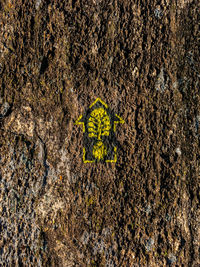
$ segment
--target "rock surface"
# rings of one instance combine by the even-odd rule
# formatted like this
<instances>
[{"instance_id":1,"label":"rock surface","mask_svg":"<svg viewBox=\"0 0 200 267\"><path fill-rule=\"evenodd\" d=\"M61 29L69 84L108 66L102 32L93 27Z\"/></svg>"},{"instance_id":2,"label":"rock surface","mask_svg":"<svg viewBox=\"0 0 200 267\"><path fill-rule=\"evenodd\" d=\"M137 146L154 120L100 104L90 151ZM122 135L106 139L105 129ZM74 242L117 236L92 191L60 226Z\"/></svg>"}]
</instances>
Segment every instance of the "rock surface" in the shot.
<instances>
[{"instance_id":1,"label":"rock surface","mask_svg":"<svg viewBox=\"0 0 200 267\"><path fill-rule=\"evenodd\" d=\"M104 266L109 267L120 266L199 266L200 220L199 200L200 152L199 140L200 136L200 101L199 84L200 72L199 63L200 27L199 12L200 4L198 0L158 1L123 1L97 0L83 1L5 0L0 2L0 189L0 266ZM98 97L107 103L110 109L124 119L125 123L117 126L116 136L118 157L116 163L83 163L83 133L80 125L74 125L76 121Z\"/></svg>"}]
</instances>

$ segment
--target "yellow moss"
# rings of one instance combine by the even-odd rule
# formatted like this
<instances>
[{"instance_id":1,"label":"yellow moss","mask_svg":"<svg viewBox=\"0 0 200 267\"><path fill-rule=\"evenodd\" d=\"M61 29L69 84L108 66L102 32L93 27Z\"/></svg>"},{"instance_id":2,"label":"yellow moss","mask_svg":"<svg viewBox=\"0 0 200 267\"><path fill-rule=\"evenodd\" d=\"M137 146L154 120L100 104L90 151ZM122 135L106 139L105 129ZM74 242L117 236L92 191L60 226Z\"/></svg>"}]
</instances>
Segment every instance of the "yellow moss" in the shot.
<instances>
[{"instance_id":1,"label":"yellow moss","mask_svg":"<svg viewBox=\"0 0 200 267\"><path fill-rule=\"evenodd\" d=\"M91 196L87 196L86 199L86 205L89 206L95 203L95 197Z\"/></svg>"},{"instance_id":2,"label":"yellow moss","mask_svg":"<svg viewBox=\"0 0 200 267\"><path fill-rule=\"evenodd\" d=\"M167 250L164 254L164 256L167 256L168 255Z\"/></svg>"},{"instance_id":3,"label":"yellow moss","mask_svg":"<svg viewBox=\"0 0 200 267\"><path fill-rule=\"evenodd\" d=\"M137 214L138 210L136 207L135 208L134 206L134 210Z\"/></svg>"},{"instance_id":4,"label":"yellow moss","mask_svg":"<svg viewBox=\"0 0 200 267\"><path fill-rule=\"evenodd\" d=\"M101 228L100 224L98 222L96 225L96 229L98 232Z\"/></svg>"},{"instance_id":5,"label":"yellow moss","mask_svg":"<svg viewBox=\"0 0 200 267\"><path fill-rule=\"evenodd\" d=\"M11 10L12 6L12 5L13 4L9 3L5 5L4 6L4 10L5 12L9 12Z\"/></svg>"},{"instance_id":6,"label":"yellow moss","mask_svg":"<svg viewBox=\"0 0 200 267\"><path fill-rule=\"evenodd\" d=\"M90 265L88 266L93 267L97 267L97 265L94 260L92 260Z\"/></svg>"}]
</instances>

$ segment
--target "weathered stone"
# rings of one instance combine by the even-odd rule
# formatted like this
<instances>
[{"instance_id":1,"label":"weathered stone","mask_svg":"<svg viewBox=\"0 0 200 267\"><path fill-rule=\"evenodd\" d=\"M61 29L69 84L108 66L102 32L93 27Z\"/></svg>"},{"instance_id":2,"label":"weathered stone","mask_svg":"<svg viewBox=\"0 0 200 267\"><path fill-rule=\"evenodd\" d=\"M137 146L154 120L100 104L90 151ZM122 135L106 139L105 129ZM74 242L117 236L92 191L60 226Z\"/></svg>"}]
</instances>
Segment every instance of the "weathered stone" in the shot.
<instances>
[{"instance_id":1,"label":"weathered stone","mask_svg":"<svg viewBox=\"0 0 200 267\"><path fill-rule=\"evenodd\" d=\"M0 3L0 210L0 266L110 266L199 266L200 217L199 212L199 123L200 119L199 70L199 10L200 4L198 0L160 1L103 1L99 0L87 1L35 1L26 0L10 1L5 0ZM100 121L95 127L95 120L86 129L96 138L95 163L83 163L84 153L83 147L88 145L87 134L83 134L83 124L74 124L82 113L88 118L87 110L98 97L109 107L108 117L104 121L104 133ZM116 162L103 162L110 145L103 140L112 133L111 143L117 147ZM110 111L124 120L124 124L115 124Z\"/></svg>"}]
</instances>

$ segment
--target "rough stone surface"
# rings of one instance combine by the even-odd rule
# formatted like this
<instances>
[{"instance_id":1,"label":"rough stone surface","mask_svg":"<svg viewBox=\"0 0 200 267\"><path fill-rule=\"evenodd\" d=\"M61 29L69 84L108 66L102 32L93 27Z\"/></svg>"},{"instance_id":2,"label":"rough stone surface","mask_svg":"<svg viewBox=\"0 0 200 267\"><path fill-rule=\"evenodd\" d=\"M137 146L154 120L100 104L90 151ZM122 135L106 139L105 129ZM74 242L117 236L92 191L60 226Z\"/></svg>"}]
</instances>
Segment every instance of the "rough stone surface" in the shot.
<instances>
[{"instance_id":1,"label":"rough stone surface","mask_svg":"<svg viewBox=\"0 0 200 267\"><path fill-rule=\"evenodd\" d=\"M23 0L1 0L0 5L0 266L104 266L109 267L120 266L199 266L200 220L199 200L200 154L199 144L200 132L200 96L199 89L200 67L199 58L200 34L199 30L200 22L199 14L200 4L198 0L159 1L71 0L67 1ZM82 160L83 137L82 128L74 123L98 96L106 102L112 110L125 120L125 124L118 125L116 135L118 142L118 163L106 163L84 164Z\"/></svg>"}]
</instances>

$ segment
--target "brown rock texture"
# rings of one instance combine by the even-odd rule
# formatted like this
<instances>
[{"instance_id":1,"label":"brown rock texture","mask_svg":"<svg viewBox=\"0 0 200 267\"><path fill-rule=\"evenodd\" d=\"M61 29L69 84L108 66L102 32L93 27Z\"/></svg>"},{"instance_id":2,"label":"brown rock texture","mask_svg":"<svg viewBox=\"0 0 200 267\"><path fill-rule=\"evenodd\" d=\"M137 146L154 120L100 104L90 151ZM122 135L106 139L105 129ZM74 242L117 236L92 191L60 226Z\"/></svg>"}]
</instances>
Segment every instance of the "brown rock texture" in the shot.
<instances>
[{"instance_id":1,"label":"brown rock texture","mask_svg":"<svg viewBox=\"0 0 200 267\"><path fill-rule=\"evenodd\" d=\"M199 252L200 234L199 186L200 170L200 86L199 82L200 76L200 33L199 0L146 0L51 0L0 0L0 266L54 266L58 267L87 266L113 267L162 266L200 266ZM114 113L119 115L126 123L116 125L117 163L98 161L91 163L83 163L84 134L82 126L75 123L81 114L85 113L96 98L102 99Z\"/></svg>"}]
</instances>

